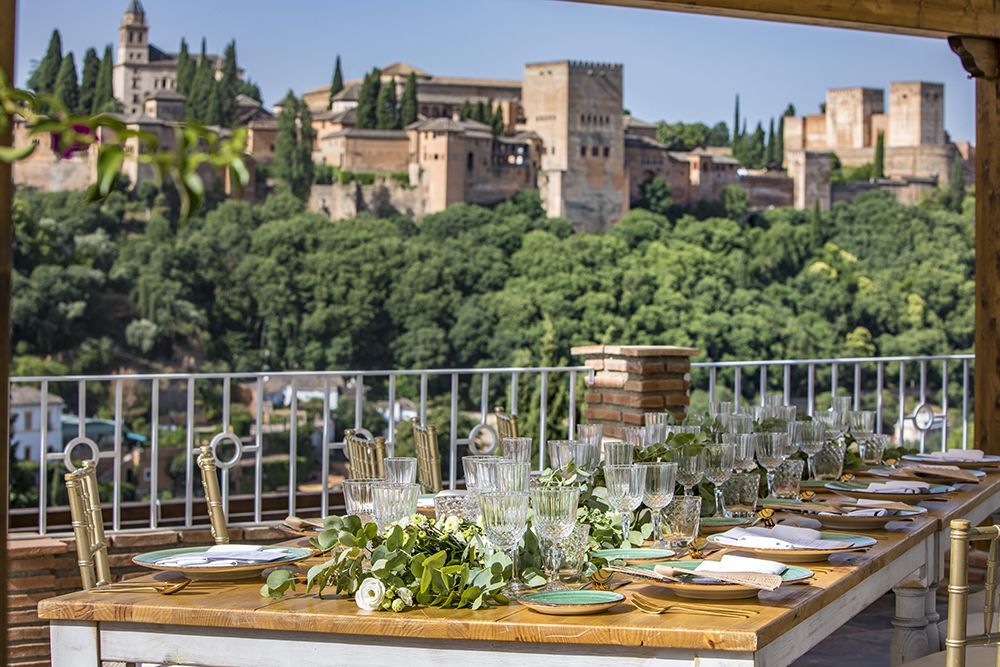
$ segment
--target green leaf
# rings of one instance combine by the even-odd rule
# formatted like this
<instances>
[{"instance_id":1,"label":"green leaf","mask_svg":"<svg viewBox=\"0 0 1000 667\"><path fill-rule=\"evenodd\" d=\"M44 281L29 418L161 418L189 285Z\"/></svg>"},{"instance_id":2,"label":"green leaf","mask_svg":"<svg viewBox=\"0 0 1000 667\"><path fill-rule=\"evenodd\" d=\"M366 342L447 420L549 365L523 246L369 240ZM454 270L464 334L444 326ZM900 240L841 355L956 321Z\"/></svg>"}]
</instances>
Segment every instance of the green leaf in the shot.
<instances>
[{"instance_id":1,"label":"green leaf","mask_svg":"<svg viewBox=\"0 0 1000 667\"><path fill-rule=\"evenodd\" d=\"M36 142L32 142L20 147L0 147L0 161L11 163L24 159L33 153L37 146Z\"/></svg>"},{"instance_id":2,"label":"green leaf","mask_svg":"<svg viewBox=\"0 0 1000 667\"><path fill-rule=\"evenodd\" d=\"M106 197L111 191L119 174L124 158L124 151L122 147L114 144L105 144L99 149L96 168L97 174L96 190L100 198Z\"/></svg>"},{"instance_id":3,"label":"green leaf","mask_svg":"<svg viewBox=\"0 0 1000 667\"><path fill-rule=\"evenodd\" d=\"M335 530L337 529L329 529L321 531L316 540L321 551L328 551L339 544L339 539L340 533Z\"/></svg>"}]
</instances>

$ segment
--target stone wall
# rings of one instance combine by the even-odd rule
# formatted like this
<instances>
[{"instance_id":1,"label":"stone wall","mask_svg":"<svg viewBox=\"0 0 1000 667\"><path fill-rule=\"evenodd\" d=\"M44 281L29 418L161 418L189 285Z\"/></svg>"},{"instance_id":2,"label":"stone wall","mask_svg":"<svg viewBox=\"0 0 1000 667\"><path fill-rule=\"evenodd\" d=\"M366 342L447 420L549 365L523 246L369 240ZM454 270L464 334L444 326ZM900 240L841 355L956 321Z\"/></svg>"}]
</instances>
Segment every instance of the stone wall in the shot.
<instances>
[{"instance_id":1,"label":"stone wall","mask_svg":"<svg viewBox=\"0 0 1000 667\"><path fill-rule=\"evenodd\" d=\"M937 189L937 182L933 179L880 179L873 181L861 181L842 184L836 184L831 186L832 203L853 201L860 194L875 190L884 190L892 193L900 204L913 205L918 203L931 192Z\"/></svg>"},{"instance_id":2,"label":"stone wall","mask_svg":"<svg viewBox=\"0 0 1000 667\"><path fill-rule=\"evenodd\" d=\"M7 551L8 569L8 647L7 664L13 667L47 667L50 663L48 623L39 619L36 612L38 602L44 599L77 591L82 587L76 562L75 541L71 538L56 538L25 534L9 534ZM208 528L118 533L110 536L109 556L114 581L131 578L149 571L132 564L132 558L139 553L181 546L197 546L213 544ZM291 539L288 534L272 526L263 525L243 528L229 528L232 542L270 544Z\"/></svg>"},{"instance_id":3,"label":"stone wall","mask_svg":"<svg viewBox=\"0 0 1000 667\"><path fill-rule=\"evenodd\" d=\"M794 182L794 208L810 210L819 202L821 210L830 210L830 158L828 152L798 151L786 151L787 165L787 172Z\"/></svg>"},{"instance_id":4,"label":"stone wall","mask_svg":"<svg viewBox=\"0 0 1000 667\"><path fill-rule=\"evenodd\" d=\"M761 209L771 207L779 207L792 206L794 202L794 180L785 174L773 173L767 174L751 174L740 177L738 183L748 195L750 208Z\"/></svg>"},{"instance_id":5,"label":"stone wall","mask_svg":"<svg viewBox=\"0 0 1000 667\"><path fill-rule=\"evenodd\" d=\"M361 213L370 213L374 215L387 214L393 209L406 216L418 218L424 215L424 203L419 189L406 186L391 178L376 178L375 183L371 185L363 185L355 182L346 184L335 183L327 185L314 185L311 190L308 206L309 210L326 214L332 220L339 220L353 217Z\"/></svg>"}]
</instances>

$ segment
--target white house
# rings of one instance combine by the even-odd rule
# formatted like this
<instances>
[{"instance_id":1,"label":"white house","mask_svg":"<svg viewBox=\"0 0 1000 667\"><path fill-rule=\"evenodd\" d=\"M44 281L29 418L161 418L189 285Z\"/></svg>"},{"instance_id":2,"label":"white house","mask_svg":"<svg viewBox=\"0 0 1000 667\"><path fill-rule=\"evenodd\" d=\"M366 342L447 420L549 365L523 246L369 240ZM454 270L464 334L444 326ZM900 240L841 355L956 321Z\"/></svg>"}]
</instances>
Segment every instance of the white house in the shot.
<instances>
[{"instance_id":1,"label":"white house","mask_svg":"<svg viewBox=\"0 0 1000 667\"><path fill-rule=\"evenodd\" d=\"M42 414L42 395L40 390L34 387L20 386L11 389L11 399L12 433L11 442L17 458L40 461L42 423L46 424L47 430L46 437L47 451L61 450L63 446L62 428L61 424L64 402L60 397L48 393L47 404L47 415Z\"/></svg>"}]
</instances>

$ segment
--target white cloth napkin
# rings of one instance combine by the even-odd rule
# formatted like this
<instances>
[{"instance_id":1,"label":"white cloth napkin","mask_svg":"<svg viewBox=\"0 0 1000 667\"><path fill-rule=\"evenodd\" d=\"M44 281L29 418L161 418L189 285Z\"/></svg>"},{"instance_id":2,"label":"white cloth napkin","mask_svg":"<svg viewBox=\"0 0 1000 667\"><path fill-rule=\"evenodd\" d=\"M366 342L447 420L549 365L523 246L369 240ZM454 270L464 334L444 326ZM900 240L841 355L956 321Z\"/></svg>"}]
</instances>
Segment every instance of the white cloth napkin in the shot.
<instances>
[{"instance_id":1,"label":"white cloth napkin","mask_svg":"<svg viewBox=\"0 0 1000 667\"><path fill-rule=\"evenodd\" d=\"M978 461L983 459L984 455L982 450L958 450L938 451L922 454L921 457L939 460L968 461Z\"/></svg>"},{"instance_id":2,"label":"white cloth napkin","mask_svg":"<svg viewBox=\"0 0 1000 667\"><path fill-rule=\"evenodd\" d=\"M280 560L288 556L289 552L284 549L268 548L258 545L215 545L202 552L176 555L157 560L155 565L170 567L230 567L243 564L264 563Z\"/></svg>"},{"instance_id":3,"label":"white cloth napkin","mask_svg":"<svg viewBox=\"0 0 1000 667\"><path fill-rule=\"evenodd\" d=\"M883 509L874 508L870 509L863 509L853 510L843 513L821 512L818 514L825 516L859 516L880 517L887 514L887 510Z\"/></svg>"},{"instance_id":4,"label":"white cloth napkin","mask_svg":"<svg viewBox=\"0 0 1000 667\"><path fill-rule=\"evenodd\" d=\"M715 538L717 542L724 545L749 548L786 550L793 549L837 550L851 547L854 543L848 542L822 539L819 531L807 528L779 525L772 528L755 527L746 529L740 528L734 528L720 534Z\"/></svg>"},{"instance_id":5,"label":"white cloth napkin","mask_svg":"<svg viewBox=\"0 0 1000 667\"><path fill-rule=\"evenodd\" d=\"M787 570L787 566L779 562L768 560L743 557L732 555L723 555L720 561L705 560L695 568L694 572L748 572L768 574L781 574Z\"/></svg>"},{"instance_id":6,"label":"white cloth napkin","mask_svg":"<svg viewBox=\"0 0 1000 667\"><path fill-rule=\"evenodd\" d=\"M885 482L871 482L864 491L876 493L894 493L917 494L924 493L930 489L930 484L925 482L913 481L889 481Z\"/></svg>"},{"instance_id":7,"label":"white cloth napkin","mask_svg":"<svg viewBox=\"0 0 1000 667\"><path fill-rule=\"evenodd\" d=\"M434 507L434 497L428 497L426 498L418 498L417 503L417 507L431 508Z\"/></svg>"}]
</instances>

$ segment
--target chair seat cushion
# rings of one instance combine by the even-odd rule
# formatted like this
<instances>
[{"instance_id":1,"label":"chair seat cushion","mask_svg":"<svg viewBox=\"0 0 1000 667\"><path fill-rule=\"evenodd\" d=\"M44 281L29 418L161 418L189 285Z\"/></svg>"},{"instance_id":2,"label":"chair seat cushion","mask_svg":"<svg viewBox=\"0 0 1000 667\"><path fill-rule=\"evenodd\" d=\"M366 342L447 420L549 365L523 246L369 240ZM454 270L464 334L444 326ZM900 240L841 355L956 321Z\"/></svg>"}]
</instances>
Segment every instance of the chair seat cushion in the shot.
<instances>
[{"instance_id":1,"label":"chair seat cushion","mask_svg":"<svg viewBox=\"0 0 1000 667\"><path fill-rule=\"evenodd\" d=\"M979 646L967 647L965 667L995 667L997 663L997 646ZM904 663L903 667L944 667L946 663L946 652L943 651L931 654L910 662Z\"/></svg>"}]
</instances>

